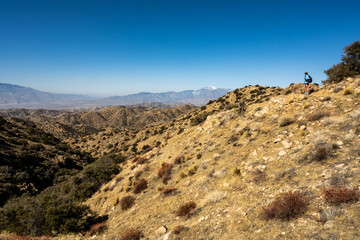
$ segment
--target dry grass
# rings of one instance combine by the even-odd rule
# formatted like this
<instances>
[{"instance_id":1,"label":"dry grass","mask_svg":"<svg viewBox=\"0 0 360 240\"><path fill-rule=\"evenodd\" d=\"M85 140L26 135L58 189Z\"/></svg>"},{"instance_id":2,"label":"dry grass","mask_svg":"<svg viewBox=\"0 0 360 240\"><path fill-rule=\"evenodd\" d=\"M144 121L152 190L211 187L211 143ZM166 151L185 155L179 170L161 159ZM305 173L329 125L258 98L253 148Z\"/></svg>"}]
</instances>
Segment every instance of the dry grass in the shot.
<instances>
[{"instance_id":1,"label":"dry grass","mask_svg":"<svg viewBox=\"0 0 360 240\"><path fill-rule=\"evenodd\" d=\"M107 227L107 222L105 221L103 222L97 223L92 225L89 230L88 233L90 236L103 232Z\"/></svg>"},{"instance_id":2,"label":"dry grass","mask_svg":"<svg viewBox=\"0 0 360 240\"><path fill-rule=\"evenodd\" d=\"M353 90L351 88L347 88L345 89L343 94L345 95L349 95L353 94Z\"/></svg>"},{"instance_id":3,"label":"dry grass","mask_svg":"<svg viewBox=\"0 0 360 240\"><path fill-rule=\"evenodd\" d=\"M324 117L326 117L330 116L330 113L325 111L318 111L320 112L311 113L313 114L308 115L307 119L310 121L314 121L322 119Z\"/></svg>"},{"instance_id":4,"label":"dry grass","mask_svg":"<svg viewBox=\"0 0 360 240\"><path fill-rule=\"evenodd\" d=\"M123 197L120 202L121 206L122 209L125 210L133 206L135 201L135 197L130 195Z\"/></svg>"},{"instance_id":5,"label":"dry grass","mask_svg":"<svg viewBox=\"0 0 360 240\"><path fill-rule=\"evenodd\" d=\"M140 193L147 188L147 184L148 184L147 180L143 179L140 179L134 186L133 193L137 194Z\"/></svg>"},{"instance_id":6,"label":"dry grass","mask_svg":"<svg viewBox=\"0 0 360 240\"><path fill-rule=\"evenodd\" d=\"M178 189L173 187L169 187L164 189L163 188L162 192L164 195L168 195L172 193Z\"/></svg>"},{"instance_id":7,"label":"dry grass","mask_svg":"<svg viewBox=\"0 0 360 240\"><path fill-rule=\"evenodd\" d=\"M141 234L141 232L135 229L128 229L124 231L121 235L120 239L123 240L140 240Z\"/></svg>"},{"instance_id":8,"label":"dry grass","mask_svg":"<svg viewBox=\"0 0 360 240\"><path fill-rule=\"evenodd\" d=\"M3 239L6 240L50 240L53 238L47 237L39 237L23 236L11 236ZM0 239L2 239L1 237Z\"/></svg>"},{"instance_id":9,"label":"dry grass","mask_svg":"<svg viewBox=\"0 0 360 240\"><path fill-rule=\"evenodd\" d=\"M332 187L324 190L324 198L327 203L336 205L341 203L354 202L358 201L359 199L359 190L355 189L351 189L344 186L341 186L337 187Z\"/></svg>"},{"instance_id":10,"label":"dry grass","mask_svg":"<svg viewBox=\"0 0 360 240\"><path fill-rule=\"evenodd\" d=\"M267 206L263 207L263 215L266 220L270 219L275 218L283 220L288 220L291 218L297 217L305 212L308 204L308 198L304 197L298 192L287 192L283 193Z\"/></svg>"},{"instance_id":11,"label":"dry grass","mask_svg":"<svg viewBox=\"0 0 360 240\"><path fill-rule=\"evenodd\" d=\"M279 126L282 127L287 126L295 122L295 121L294 119L289 117L284 117L286 118L282 118L279 123Z\"/></svg>"},{"instance_id":12,"label":"dry grass","mask_svg":"<svg viewBox=\"0 0 360 240\"><path fill-rule=\"evenodd\" d=\"M171 165L167 163L163 163L161 168L160 168L158 172L158 177L163 180L161 181L166 184L167 182L170 178L172 166Z\"/></svg>"},{"instance_id":13,"label":"dry grass","mask_svg":"<svg viewBox=\"0 0 360 240\"><path fill-rule=\"evenodd\" d=\"M191 211L196 208L196 203L192 201L191 201L187 203L179 207L179 208L176 212L176 214L177 216L188 217L191 215Z\"/></svg>"}]
</instances>

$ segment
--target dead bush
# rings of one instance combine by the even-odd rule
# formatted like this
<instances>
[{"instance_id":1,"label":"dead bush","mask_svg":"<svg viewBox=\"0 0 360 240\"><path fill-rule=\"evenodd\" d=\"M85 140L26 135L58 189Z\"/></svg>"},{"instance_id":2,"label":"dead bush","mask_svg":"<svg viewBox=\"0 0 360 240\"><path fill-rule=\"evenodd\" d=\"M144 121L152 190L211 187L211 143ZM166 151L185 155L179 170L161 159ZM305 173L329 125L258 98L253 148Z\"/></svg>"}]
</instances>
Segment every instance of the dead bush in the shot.
<instances>
[{"instance_id":1,"label":"dead bush","mask_svg":"<svg viewBox=\"0 0 360 240\"><path fill-rule=\"evenodd\" d=\"M133 193L138 194L140 193L147 188L147 184L148 184L147 180L144 179L140 179L134 186Z\"/></svg>"},{"instance_id":2,"label":"dead bush","mask_svg":"<svg viewBox=\"0 0 360 240\"><path fill-rule=\"evenodd\" d=\"M289 117L284 117L286 118L282 118L279 123L279 126L282 127L287 126L295 122L295 121L294 119Z\"/></svg>"},{"instance_id":3,"label":"dead bush","mask_svg":"<svg viewBox=\"0 0 360 240\"><path fill-rule=\"evenodd\" d=\"M191 201L187 203L179 207L179 208L176 212L176 214L177 216L188 217L190 216L192 210L196 208L196 203L192 201Z\"/></svg>"},{"instance_id":4,"label":"dead bush","mask_svg":"<svg viewBox=\"0 0 360 240\"><path fill-rule=\"evenodd\" d=\"M171 173L172 165L171 165L167 163L163 163L161 168L160 168L158 172L158 177L163 180L161 181L166 184L167 182L170 178Z\"/></svg>"},{"instance_id":5,"label":"dead bush","mask_svg":"<svg viewBox=\"0 0 360 240\"><path fill-rule=\"evenodd\" d=\"M144 157L139 157L136 162L137 165L143 164L147 162L148 159Z\"/></svg>"},{"instance_id":6,"label":"dead bush","mask_svg":"<svg viewBox=\"0 0 360 240\"><path fill-rule=\"evenodd\" d=\"M120 239L123 240L140 240L141 234L141 232L135 229L128 229L124 231L121 235Z\"/></svg>"},{"instance_id":7,"label":"dead bush","mask_svg":"<svg viewBox=\"0 0 360 240\"><path fill-rule=\"evenodd\" d=\"M177 156L174 160L174 164L180 164L184 162L185 158L185 156L183 155L179 155L181 156Z\"/></svg>"},{"instance_id":8,"label":"dead bush","mask_svg":"<svg viewBox=\"0 0 360 240\"><path fill-rule=\"evenodd\" d=\"M328 150L325 146L321 146L316 148L313 154L313 159L317 161L322 161L326 159L328 155Z\"/></svg>"},{"instance_id":9,"label":"dead bush","mask_svg":"<svg viewBox=\"0 0 360 240\"><path fill-rule=\"evenodd\" d=\"M128 209L133 206L135 201L135 197L130 195L123 197L120 202L121 204L121 208L124 210Z\"/></svg>"},{"instance_id":10,"label":"dead bush","mask_svg":"<svg viewBox=\"0 0 360 240\"><path fill-rule=\"evenodd\" d=\"M184 230L184 226L180 225L176 227L175 227L173 231L173 233L177 234L176 235L180 234L180 232Z\"/></svg>"},{"instance_id":11,"label":"dead bush","mask_svg":"<svg viewBox=\"0 0 360 240\"><path fill-rule=\"evenodd\" d=\"M332 187L324 190L324 198L327 203L336 205L341 203L354 202L358 201L359 199L359 190L355 189L351 189L344 186L341 186L337 187Z\"/></svg>"},{"instance_id":12,"label":"dead bush","mask_svg":"<svg viewBox=\"0 0 360 240\"><path fill-rule=\"evenodd\" d=\"M314 121L322 119L324 117L326 117L330 116L330 113L325 111L318 111L320 112L311 113L313 114L308 115L307 119L310 121Z\"/></svg>"},{"instance_id":13,"label":"dead bush","mask_svg":"<svg viewBox=\"0 0 360 240\"><path fill-rule=\"evenodd\" d=\"M135 179L138 179L143 173L143 171L141 170L139 170L135 172L134 175Z\"/></svg>"},{"instance_id":14,"label":"dead bush","mask_svg":"<svg viewBox=\"0 0 360 240\"><path fill-rule=\"evenodd\" d=\"M168 195L172 193L178 189L173 187L169 187L164 189L163 188L162 192L164 195Z\"/></svg>"},{"instance_id":15,"label":"dead bush","mask_svg":"<svg viewBox=\"0 0 360 240\"><path fill-rule=\"evenodd\" d=\"M92 225L89 230L88 233L90 236L101 233L102 232L107 228L107 222L105 221L103 222L97 223Z\"/></svg>"},{"instance_id":16,"label":"dead bush","mask_svg":"<svg viewBox=\"0 0 360 240\"><path fill-rule=\"evenodd\" d=\"M305 212L308 204L308 199L300 194L299 192L285 192L279 196L271 203L267 206L263 207L263 215L266 220L270 219L275 218L283 220L288 220L291 218L297 217Z\"/></svg>"},{"instance_id":17,"label":"dead bush","mask_svg":"<svg viewBox=\"0 0 360 240\"><path fill-rule=\"evenodd\" d=\"M259 183L263 181L264 180L265 180L266 175L264 171L258 170L254 172L253 175L254 175L253 180L255 183Z\"/></svg>"},{"instance_id":18,"label":"dead bush","mask_svg":"<svg viewBox=\"0 0 360 240\"><path fill-rule=\"evenodd\" d=\"M237 141L238 141L239 137L236 135L232 135L229 139L228 143L229 141L229 143L233 143Z\"/></svg>"}]
</instances>

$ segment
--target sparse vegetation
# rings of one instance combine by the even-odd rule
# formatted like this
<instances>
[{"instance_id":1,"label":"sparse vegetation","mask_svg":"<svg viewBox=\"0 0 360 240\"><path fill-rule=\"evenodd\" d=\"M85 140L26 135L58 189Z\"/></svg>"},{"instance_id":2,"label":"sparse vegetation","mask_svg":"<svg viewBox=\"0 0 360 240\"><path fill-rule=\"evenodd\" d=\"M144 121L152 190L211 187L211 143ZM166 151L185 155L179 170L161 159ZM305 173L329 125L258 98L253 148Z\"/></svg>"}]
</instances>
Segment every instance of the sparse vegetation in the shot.
<instances>
[{"instance_id":1,"label":"sparse vegetation","mask_svg":"<svg viewBox=\"0 0 360 240\"><path fill-rule=\"evenodd\" d=\"M135 201L135 197L131 195L127 195L127 196L122 197L120 201L121 209L125 210L128 209L133 206Z\"/></svg>"},{"instance_id":2,"label":"sparse vegetation","mask_svg":"<svg viewBox=\"0 0 360 240\"><path fill-rule=\"evenodd\" d=\"M279 126L282 127L287 126L295 122L296 121L292 118L288 117L285 117L281 119L279 123Z\"/></svg>"},{"instance_id":3,"label":"sparse vegetation","mask_svg":"<svg viewBox=\"0 0 360 240\"><path fill-rule=\"evenodd\" d=\"M337 187L332 187L324 190L324 198L327 203L336 205L342 203L355 202L359 200L359 195L360 197L359 190L357 189L351 189L344 186L339 186Z\"/></svg>"},{"instance_id":4,"label":"sparse vegetation","mask_svg":"<svg viewBox=\"0 0 360 240\"><path fill-rule=\"evenodd\" d=\"M349 95L353 94L353 90L349 88L346 88L344 91L344 95Z\"/></svg>"},{"instance_id":5,"label":"sparse vegetation","mask_svg":"<svg viewBox=\"0 0 360 240\"><path fill-rule=\"evenodd\" d=\"M322 161L326 159L328 155L328 149L324 146L317 146L313 154L313 159L317 161Z\"/></svg>"},{"instance_id":6,"label":"sparse vegetation","mask_svg":"<svg viewBox=\"0 0 360 240\"><path fill-rule=\"evenodd\" d=\"M237 175L241 175L241 170L238 168L234 168L233 171L234 174Z\"/></svg>"},{"instance_id":7,"label":"sparse vegetation","mask_svg":"<svg viewBox=\"0 0 360 240\"><path fill-rule=\"evenodd\" d=\"M128 229L124 231L121 235L120 239L123 240L140 240L141 236L141 232L135 229Z\"/></svg>"},{"instance_id":8,"label":"sparse vegetation","mask_svg":"<svg viewBox=\"0 0 360 240\"><path fill-rule=\"evenodd\" d=\"M180 225L176 227L175 227L173 231L173 233L175 233L177 235L181 233L181 231L185 230L184 229L184 226Z\"/></svg>"},{"instance_id":9,"label":"sparse vegetation","mask_svg":"<svg viewBox=\"0 0 360 240\"><path fill-rule=\"evenodd\" d=\"M189 217L191 214L192 210L196 208L196 203L192 201L189 202L179 207L180 208L176 211L176 215L178 216L185 217Z\"/></svg>"},{"instance_id":10,"label":"sparse vegetation","mask_svg":"<svg viewBox=\"0 0 360 240\"><path fill-rule=\"evenodd\" d=\"M133 193L138 194L140 193L148 187L148 183L147 180L143 179L140 179L134 186Z\"/></svg>"},{"instance_id":11,"label":"sparse vegetation","mask_svg":"<svg viewBox=\"0 0 360 240\"><path fill-rule=\"evenodd\" d=\"M172 193L178 189L173 187L169 187L164 189L163 188L162 192L164 195L168 195Z\"/></svg>"},{"instance_id":12,"label":"sparse vegetation","mask_svg":"<svg viewBox=\"0 0 360 240\"><path fill-rule=\"evenodd\" d=\"M141 170L139 170L135 172L134 175L135 179L138 179L143 173L143 171Z\"/></svg>"},{"instance_id":13,"label":"sparse vegetation","mask_svg":"<svg viewBox=\"0 0 360 240\"><path fill-rule=\"evenodd\" d=\"M138 165L146 163L148 160L147 158L143 157L140 157L136 158L136 164Z\"/></svg>"},{"instance_id":14,"label":"sparse vegetation","mask_svg":"<svg viewBox=\"0 0 360 240\"><path fill-rule=\"evenodd\" d=\"M263 214L265 219L268 220L274 218L284 220L288 220L297 217L305 212L308 204L308 199L300 194L299 192L285 192L279 196L271 203L267 206L263 208Z\"/></svg>"},{"instance_id":15,"label":"sparse vegetation","mask_svg":"<svg viewBox=\"0 0 360 240\"><path fill-rule=\"evenodd\" d=\"M239 137L238 136L234 134L234 135L231 136L229 140L229 143L232 143L238 141Z\"/></svg>"},{"instance_id":16,"label":"sparse vegetation","mask_svg":"<svg viewBox=\"0 0 360 240\"><path fill-rule=\"evenodd\" d=\"M88 233L90 236L101 233L107 228L107 221L103 221L105 222L96 223L91 226L88 232Z\"/></svg>"},{"instance_id":17,"label":"sparse vegetation","mask_svg":"<svg viewBox=\"0 0 360 240\"><path fill-rule=\"evenodd\" d=\"M309 121L314 121L322 119L323 117L327 117L330 116L330 113L325 111L321 111L313 113L309 115L307 116L309 117L307 117Z\"/></svg>"},{"instance_id":18,"label":"sparse vegetation","mask_svg":"<svg viewBox=\"0 0 360 240\"><path fill-rule=\"evenodd\" d=\"M178 165L184 162L185 158L185 156L183 155L179 155L181 156L177 156L174 160L174 164L178 164Z\"/></svg>"},{"instance_id":19,"label":"sparse vegetation","mask_svg":"<svg viewBox=\"0 0 360 240\"><path fill-rule=\"evenodd\" d=\"M202 113L196 116L191 119L191 125L194 126L198 125L205 121L210 114L211 113L205 112Z\"/></svg>"},{"instance_id":20,"label":"sparse vegetation","mask_svg":"<svg viewBox=\"0 0 360 240\"><path fill-rule=\"evenodd\" d=\"M171 173L172 165L171 165L167 163L163 163L161 168L160 168L158 172L158 177L163 180L161 181L166 184L169 179L170 179Z\"/></svg>"},{"instance_id":21,"label":"sparse vegetation","mask_svg":"<svg viewBox=\"0 0 360 240\"><path fill-rule=\"evenodd\" d=\"M266 175L264 171L258 170L256 171L255 171L253 175L254 175L253 180L255 183L259 183L265 180Z\"/></svg>"}]
</instances>

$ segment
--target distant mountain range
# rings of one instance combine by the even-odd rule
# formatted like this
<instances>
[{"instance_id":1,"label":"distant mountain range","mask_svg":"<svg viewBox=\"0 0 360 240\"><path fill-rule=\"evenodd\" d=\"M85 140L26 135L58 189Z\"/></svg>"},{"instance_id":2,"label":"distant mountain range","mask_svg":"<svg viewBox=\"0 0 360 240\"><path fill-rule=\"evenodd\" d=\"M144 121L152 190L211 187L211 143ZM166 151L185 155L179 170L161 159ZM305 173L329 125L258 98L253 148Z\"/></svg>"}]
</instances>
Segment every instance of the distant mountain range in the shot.
<instances>
[{"instance_id":1,"label":"distant mountain range","mask_svg":"<svg viewBox=\"0 0 360 240\"><path fill-rule=\"evenodd\" d=\"M87 96L70 94L57 94L44 92L40 91L27 87L3 83L0 83L0 104L7 104L12 105L32 103L51 103L64 102L84 100L89 100L94 99Z\"/></svg>"},{"instance_id":2,"label":"distant mountain range","mask_svg":"<svg viewBox=\"0 0 360 240\"><path fill-rule=\"evenodd\" d=\"M181 104L188 104L201 105L205 104L210 100L216 99L224 95L232 89L227 89L212 87L207 87L197 90L188 90L179 92L169 91L171 92L156 93L144 92L122 96L115 96L99 99L95 99L89 96L69 94L57 94L39 91L31 88L10 84L0 83L0 109L19 108L40 109L38 108L53 109L88 108L98 106L106 106L129 105L158 102L159 103L172 105Z\"/></svg>"}]
</instances>

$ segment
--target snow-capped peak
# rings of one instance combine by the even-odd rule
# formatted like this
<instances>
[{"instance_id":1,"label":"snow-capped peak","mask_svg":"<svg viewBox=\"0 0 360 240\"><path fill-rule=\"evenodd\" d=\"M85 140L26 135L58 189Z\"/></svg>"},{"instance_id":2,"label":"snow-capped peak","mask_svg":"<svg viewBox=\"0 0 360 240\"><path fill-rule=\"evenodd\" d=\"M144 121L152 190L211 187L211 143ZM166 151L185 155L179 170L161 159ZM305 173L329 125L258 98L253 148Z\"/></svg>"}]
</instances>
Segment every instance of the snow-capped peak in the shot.
<instances>
[{"instance_id":1,"label":"snow-capped peak","mask_svg":"<svg viewBox=\"0 0 360 240\"><path fill-rule=\"evenodd\" d=\"M203 89L208 90L216 90L217 88L213 86L208 86L210 87L206 87Z\"/></svg>"}]
</instances>

